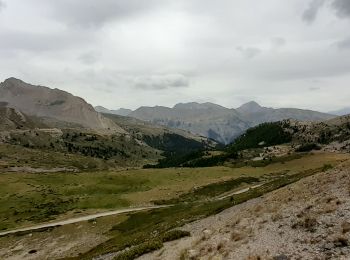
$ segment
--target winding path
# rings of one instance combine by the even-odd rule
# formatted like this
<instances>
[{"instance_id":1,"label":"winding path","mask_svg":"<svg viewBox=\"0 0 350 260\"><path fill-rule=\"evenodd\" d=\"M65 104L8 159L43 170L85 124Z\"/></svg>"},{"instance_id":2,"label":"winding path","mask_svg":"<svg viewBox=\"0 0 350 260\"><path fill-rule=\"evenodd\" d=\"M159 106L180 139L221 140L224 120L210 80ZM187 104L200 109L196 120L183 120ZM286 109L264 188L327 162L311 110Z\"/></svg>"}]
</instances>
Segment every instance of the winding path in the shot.
<instances>
[{"instance_id":1,"label":"winding path","mask_svg":"<svg viewBox=\"0 0 350 260\"><path fill-rule=\"evenodd\" d=\"M159 206L147 206L135 208L120 209L118 210L104 212L78 217L72 218L65 220L47 223L42 224L23 228L0 232L0 236L3 236L20 232L40 230L39 229L54 227L71 224L94 219L107 216L116 215L127 213L135 212L152 209L156 209L169 207L174 205L161 205ZM212 200L222 200L233 195L240 194L263 185L259 184L253 186L242 189L225 195L220 197L215 198Z\"/></svg>"},{"instance_id":2,"label":"winding path","mask_svg":"<svg viewBox=\"0 0 350 260\"><path fill-rule=\"evenodd\" d=\"M2 236L10 234L14 234L20 232L29 231L33 231L44 228L54 227L59 226L76 223L83 221L86 221L102 217L121 214L146 210L153 209L163 208L173 206L171 205L163 205L159 206L149 206L134 208L121 209L112 211L110 211L84 216L72 218L65 220L47 223L29 227L0 232L0 236Z\"/></svg>"}]
</instances>

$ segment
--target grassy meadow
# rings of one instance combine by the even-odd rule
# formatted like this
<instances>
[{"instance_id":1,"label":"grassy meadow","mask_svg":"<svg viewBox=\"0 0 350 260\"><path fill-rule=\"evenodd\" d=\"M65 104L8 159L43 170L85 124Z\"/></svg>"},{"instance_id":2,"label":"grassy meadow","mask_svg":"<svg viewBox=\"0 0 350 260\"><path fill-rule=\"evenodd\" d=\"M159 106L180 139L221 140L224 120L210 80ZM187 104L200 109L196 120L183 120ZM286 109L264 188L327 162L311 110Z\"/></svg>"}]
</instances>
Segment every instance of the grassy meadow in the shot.
<instances>
[{"instance_id":1,"label":"grassy meadow","mask_svg":"<svg viewBox=\"0 0 350 260\"><path fill-rule=\"evenodd\" d=\"M265 182L286 175L296 174L307 170L319 168L325 165L334 165L343 160L348 159L349 155L317 153L305 155L298 159L273 162L263 167L254 167L250 166L238 167L179 168L157 169L146 169L115 171L93 171L74 173L61 172L55 173L42 173L6 172L0 174L0 230L7 230L57 219L61 219L103 211L134 206L148 205L156 201L166 201L179 202L184 200L191 201L200 199L204 200L228 191L245 187L251 182ZM198 196L201 190L205 192L209 188L216 193L203 192Z\"/></svg>"}]
</instances>

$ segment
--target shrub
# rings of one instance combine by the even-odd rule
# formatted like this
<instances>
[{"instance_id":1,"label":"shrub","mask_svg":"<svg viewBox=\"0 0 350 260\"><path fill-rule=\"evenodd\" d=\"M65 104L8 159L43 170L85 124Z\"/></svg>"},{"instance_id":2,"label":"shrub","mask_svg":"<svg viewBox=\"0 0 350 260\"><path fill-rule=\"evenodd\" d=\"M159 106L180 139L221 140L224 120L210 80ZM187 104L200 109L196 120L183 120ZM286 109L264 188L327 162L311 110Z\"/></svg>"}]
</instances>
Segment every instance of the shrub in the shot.
<instances>
[{"instance_id":1,"label":"shrub","mask_svg":"<svg viewBox=\"0 0 350 260\"><path fill-rule=\"evenodd\" d=\"M190 236L190 232L186 231L178 230L174 230L167 232L163 235L162 240L163 242L167 242L179 239L185 237Z\"/></svg>"},{"instance_id":2,"label":"shrub","mask_svg":"<svg viewBox=\"0 0 350 260\"><path fill-rule=\"evenodd\" d=\"M324 164L322 168L323 173L324 172L333 168L334 167L330 164Z\"/></svg>"},{"instance_id":3,"label":"shrub","mask_svg":"<svg viewBox=\"0 0 350 260\"><path fill-rule=\"evenodd\" d=\"M131 260L136 258L142 255L159 249L163 247L163 245L162 241L158 240L153 240L155 241L151 241L145 242L141 244L130 248L131 249L126 250L113 259L115 260Z\"/></svg>"},{"instance_id":4,"label":"shrub","mask_svg":"<svg viewBox=\"0 0 350 260\"><path fill-rule=\"evenodd\" d=\"M314 150L320 150L321 148L320 146L315 143L307 143L302 145L296 149L296 152L308 152Z\"/></svg>"}]
</instances>

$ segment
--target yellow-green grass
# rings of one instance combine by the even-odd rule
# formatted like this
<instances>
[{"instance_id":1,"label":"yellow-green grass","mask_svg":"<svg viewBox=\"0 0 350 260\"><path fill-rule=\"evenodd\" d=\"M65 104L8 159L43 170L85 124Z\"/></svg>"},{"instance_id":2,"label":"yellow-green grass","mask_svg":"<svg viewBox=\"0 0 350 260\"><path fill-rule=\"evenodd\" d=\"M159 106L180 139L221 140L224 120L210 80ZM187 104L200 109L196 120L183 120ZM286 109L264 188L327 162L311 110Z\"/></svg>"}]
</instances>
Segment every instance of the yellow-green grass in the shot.
<instances>
[{"instance_id":1,"label":"yellow-green grass","mask_svg":"<svg viewBox=\"0 0 350 260\"><path fill-rule=\"evenodd\" d=\"M0 230L12 229L54 219L68 218L73 215L86 214L94 212L140 205L149 203L156 200L164 200L174 198L195 188L222 181L242 177L254 177L264 179L283 173L294 174L309 169L321 168L325 163L333 165L343 160L349 159L350 155L323 153L318 153L283 163L276 163L263 167L247 167L235 168L223 167L193 168L147 169L116 171L104 171L73 173L42 173L38 174L20 173L0 173Z\"/></svg>"},{"instance_id":2,"label":"yellow-green grass","mask_svg":"<svg viewBox=\"0 0 350 260\"><path fill-rule=\"evenodd\" d=\"M135 192L123 195L123 197L134 203L142 203L156 200L173 198L194 188L207 185L211 183L219 182L235 178L244 177L267 177L283 173L294 174L301 171L321 167L325 164L329 164L334 165L343 160L350 159L350 155L346 154L322 153L308 154L299 159L294 160L283 163L276 163L263 167L250 167L232 168L223 166L202 168L179 168L157 169L150 169L129 171L128 174L135 175L142 177L147 177L150 182L151 190Z\"/></svg>"},{"instance_id":3,"label":"yellow-green grass","mask_svg":"<svg viewBox=\"0 0 350 260\"><path fill-rule=\"evenodd\" d=\"M74 258L67 259L91 259L96 256L103 255L107 253L120 251L127 247L135 248L137 255L145 253L154 248L151 243L154 241L160 241L167 231L180 227L187 223L218 213L227 208L244 202L250 199L258 197L282 187L295 182L305 177L319 173L324 167L306 170L293 174L285 175L270 181L257 188L251 189L243 193L233 195L229 198L218 200L200 201L181 203L176 204L171 207L141 212L130 214L128 219L114 226L108 233L113 237L105 242ZM160 243L156 248L162 247ZM117 256L115 259L119 259Z\"/></svg>"},{"instance_id":4,"label":"yellow-green grass","mask_svg":"<svg viewBox=\"0 0 350 260\"><path fill-rule=\"evenodd\" d=\"M19 145L1 144L0 142L0 173L15 167L32 168L41 171L60 168L62 172L64 170L68 171L72 170L83 171L91 171L104 170L112 168L119 168L120 169L128 167L139 167L148 163L154 163L159 156L154 157L154 156L147 153L147 157L143 158L140 154L135 155L135 157L123 158L113 158L106 160L100 158L96 158L88 156L84 156L76 153L61 152L53 150L49 148L27 148Z\"/></svg>"},{"instance_id":5,"label":"yellow-green grass","mask_svg":"<svg viewBox=\"0 0 350 260\"><path fill-rule=\"evenodd\" d=\"M67 153L56 152L48 150L32 149L21 146L5 144L0 144L0 172L4 172L10 168L17 167L29 167L37 169L40 168L44 169L61 168L74 169L78 170L97 169L106 169L109 167L108 163L100 159L73 154Z\"/></svg>"}]
</instances>

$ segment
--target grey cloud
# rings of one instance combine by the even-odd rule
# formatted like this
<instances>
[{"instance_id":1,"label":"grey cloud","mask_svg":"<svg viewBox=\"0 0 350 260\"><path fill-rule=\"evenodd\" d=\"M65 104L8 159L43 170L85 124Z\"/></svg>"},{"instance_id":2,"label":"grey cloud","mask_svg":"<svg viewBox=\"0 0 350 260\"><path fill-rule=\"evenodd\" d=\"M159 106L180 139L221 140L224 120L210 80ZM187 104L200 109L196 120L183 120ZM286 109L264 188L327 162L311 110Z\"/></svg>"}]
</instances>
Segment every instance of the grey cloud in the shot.
<instances>
[{"instance_id":1,"label":"grey cloud","mask_svg":"<svg viewBox=\"0 0 350 260\"><path fill-rule=\"evenodd\" d=\"M332 6L335 10L338 17L343 18L350 18L350 1L348 0L334 0L332 4Z\"/></svg>"},{"instance_id":2,"label":"grey cloud","mask_svg":"<svg viewBox=\"0 0 350 260\"><path fill-rule=\"evenodd\" d=\"M278 48L284 46L286 44L286 40L284 38L280 37L273 37L271 40L272 45L274 48Z\"/></svg>"},{"instance_id":3,"label":"grey cloud","mask_svg":"<svg viewBox=\"0 0 350 260\"><path fill-rule=\"evenodd\" d=\"M93 52L88 52L81 54L78 58L79 61L83 63L88 65L95 64L99 59L101 55L98 53L91 51Z\"/></svg>"},{"instance_id":4,"label":"grey cloud","mask_svg":"<svg viewBox=\"0 0 350 260\"><path fill-rule=\"evenodd\" d=\"M241 47L237 47L237 50L242 54L244 58L248 59L252 59L253 58L260 54L263 51L257 48L251 47L243 47L239 46Z\"/></svg>"},{"instance_id":5,"label":"grey cloud","mask_svg":"<svg viewBox=\"0 0 350 260\"><path fill-rule=\"evenodd\" d=\"M309 87L309 90L312 91L317 91L321 89L320 87Z\"/></svg>"},{"instance_id":6,"label":"grey cloud","mask_svg":"<svg viewBox=\"0 0 350 260\"><path fill-rule=\"evenodd\" d=\"M198 99L208 100L212 96L217 102L231 104L238 94L246 97L244 101L254 98L263 102L269 99L272 106L288 101L288 94L295 95L295 105L303 103L321 107L324 102L333 103L350 94L348 83L350 79L350 57L348 20L339 20L334 17L345 17L348 9L344 7L350 0L304 0L288 1L266 0L253 10L251 5L257 5L256 0L223 0L219 3L211 0L126 0L0 0L7 7L1 11L0 48L0 75L3 79L13 75L33 83L39 82L44 85L61 88L88 99L93 103L109 106L131 106L135 108L141 104L170 105L179 101ZM325 81L316 85L306 80L319 78ZM313 92L311 97L309 88L320 86L322 90ZM306 24L316 18L320 21L311 27ZM295 19L295 10L299 10L300 18ZM326 100L321 99L324 94L331 96ZM304 10L304 22L300 16ZM320 95L320 99L315 99L314 95ZM179 96L172 95L175 91Z\"/></svg>"},{"instance_id":7,"label":"grey cloud","mask_svg":"<svg viewBox=\"0 0 350 260\"><path fill-rule=\"evenodd\" d=\"M5 8L5 3L4 2L0 0L0 13L2 10L3 9Z\"/></svg>"},{"instance_id":8,"label":"grey cloud","mask_svg":"<svg viewBox=\"0 0 350 260\"><path fill-rule=\"evenodd\" d=\"M302 17L303 20L308 23L312 23L316 18L320 8L324 5L325 1L326 0L312 0L309 4L308 8L303 12Z\"/></svg>"},{"instance_id":9,"label":"grey cloud","mask_svg":"<svg viewBox=\"0 0 350 260\"><path fill-rule=\"evenodd\" d=\"M99 27L110 21L136 15L142 12L145 12L154 8L162 4L167 1L145 0L130 0L126 1L122 0L98 0L100 1L92 0L65 0L55 1L51 0L50 3L54 16L59 20L70 25L75 25L83 27Z\"/></svg>"},{"instance_id":10,"label":"grey cloud","mask_svg":"<svg viewBox=\"0 0 350 260\"><path fill-rule=\"evenodd\" d=\"M189 85L189 79L185 76L181 74L169 74L165 75L160 75L144 76L136 77L134 80L134 85L136 88L145 89L151 89L158 90L170 88L188 87Z\"/></svg>"},{"instance_id":11,"label":"grey cloud","mask_svg":"<svg viewBox=\"0 0 350 260\"><path fill-rule=\"evenodd\" d=\"M91 42L92 40L88 34L82 35L78 35L72 32L54 33L42 33L32 32L10 31L0 31L0 51L19 50L38 52L57 50L66 50L72 47L78 46L83 42Z\"/></svg>"},{"instance_id":12,"label":"grey cloud","mask_svg":"<svg viewBox=\"0 0 350 260\"><path fill-rule=\"evenodd\" d=\"M349 50L350 48L350 37L347 38L337 42L336 45L340 50Z\"/></svg>"}]
</instances>

